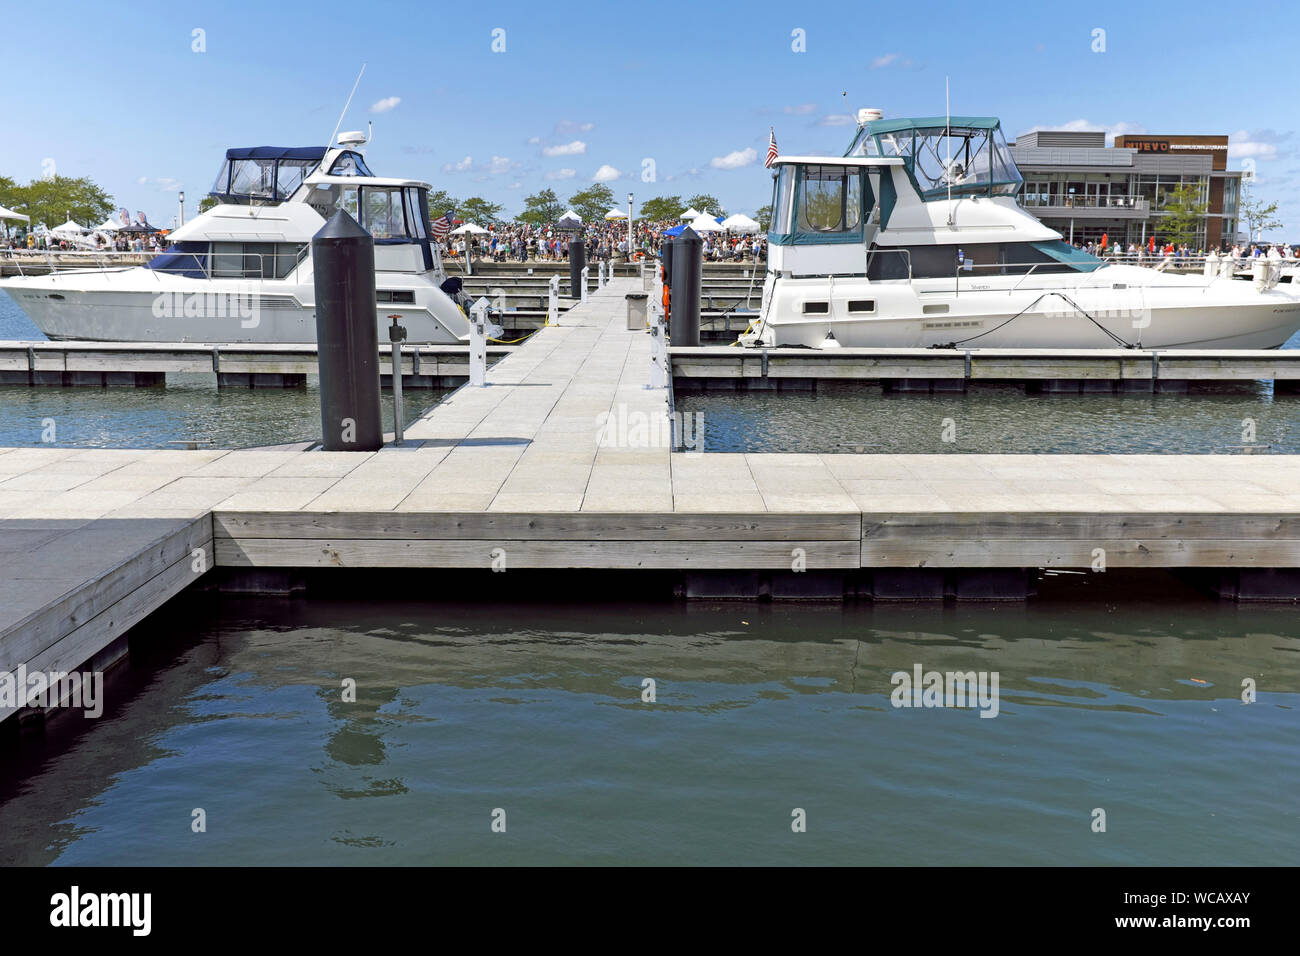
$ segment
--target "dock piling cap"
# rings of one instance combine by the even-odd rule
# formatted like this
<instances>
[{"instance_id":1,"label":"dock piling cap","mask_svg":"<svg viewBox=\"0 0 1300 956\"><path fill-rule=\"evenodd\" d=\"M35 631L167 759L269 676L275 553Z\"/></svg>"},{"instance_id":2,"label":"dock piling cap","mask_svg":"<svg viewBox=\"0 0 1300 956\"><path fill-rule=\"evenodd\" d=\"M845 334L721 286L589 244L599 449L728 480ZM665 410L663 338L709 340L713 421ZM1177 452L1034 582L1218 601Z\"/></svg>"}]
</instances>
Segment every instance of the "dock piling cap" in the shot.
<instances>
[{"instance_id":1,"label":"dock piling cap","mask_svg":"<svg viewBox=\"0 0 1300 956\"><path fill-rule=\"evenodd\" d=\"M339 209L312 238L313 242L321 241L334 242L353 241L364 239L373 241L371 235L345 210Z\"/></svg>"}]
</instances>

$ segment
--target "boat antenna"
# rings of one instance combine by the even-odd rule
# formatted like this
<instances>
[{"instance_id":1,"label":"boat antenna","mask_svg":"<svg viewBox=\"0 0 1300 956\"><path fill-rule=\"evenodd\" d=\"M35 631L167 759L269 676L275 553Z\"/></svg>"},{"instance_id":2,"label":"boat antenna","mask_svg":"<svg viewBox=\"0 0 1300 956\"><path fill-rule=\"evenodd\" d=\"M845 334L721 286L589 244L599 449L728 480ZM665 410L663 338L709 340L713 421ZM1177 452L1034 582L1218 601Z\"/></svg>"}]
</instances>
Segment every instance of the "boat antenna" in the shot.
<instances>
[{"instance_id":1,"label":"boat antenna","mask_svg":"<svg viewBox=\"0 0 1300 956\"><path fill-rule=\"evenodd\" d=\"M945 76L945 139L947 147L947 160L945 170L945 177L947 181L948 207L947 225L952 228L954 221L952 202L951 127L951 121L949 87L949 77Z\"/></svg>"},{"instance_id":2,"label":"boat antenna","mask_svg":"<svg viewBox=\"0 0 1300 956\"><path fill-rule=\"evenodd\" d=\"M328 147L333 145L351 102L366 67L366 63L363 63L347 101L331 136L326 145Z\"/></svg>"}]
</instances>

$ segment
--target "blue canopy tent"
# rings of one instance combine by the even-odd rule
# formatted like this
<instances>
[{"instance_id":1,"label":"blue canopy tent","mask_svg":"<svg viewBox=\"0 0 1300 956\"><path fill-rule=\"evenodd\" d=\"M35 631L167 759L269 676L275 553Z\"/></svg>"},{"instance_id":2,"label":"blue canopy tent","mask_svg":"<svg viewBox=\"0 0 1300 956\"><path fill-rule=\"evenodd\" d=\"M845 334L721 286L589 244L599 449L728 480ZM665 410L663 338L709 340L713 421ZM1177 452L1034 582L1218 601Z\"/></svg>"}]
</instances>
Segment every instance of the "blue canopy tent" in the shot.
<instances>
[{"instance_id":1,"label":"blue canopy tent","mask_svg":"<svg viewBox=\"0 0 1300 956\"><path fill-rule=\"evenodd\" d=\"M687 228L687 224L680 224L669 228L664 231L663 235L674 237L678 236L683 230Z\"/></svg>"}]
</instances>

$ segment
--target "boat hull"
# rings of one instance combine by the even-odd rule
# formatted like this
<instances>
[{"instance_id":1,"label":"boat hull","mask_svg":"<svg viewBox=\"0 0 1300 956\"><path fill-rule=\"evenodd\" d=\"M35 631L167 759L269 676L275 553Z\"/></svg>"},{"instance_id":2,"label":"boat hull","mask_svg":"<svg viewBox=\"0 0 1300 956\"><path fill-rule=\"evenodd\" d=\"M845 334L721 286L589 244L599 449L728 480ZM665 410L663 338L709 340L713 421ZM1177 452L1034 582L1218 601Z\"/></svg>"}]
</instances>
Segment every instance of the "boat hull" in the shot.
<instances>
[{"instance_id":1,"label":"boat hull","mask_svg":"<svg viewBox=\"0 0 1300 956\"><path fill-rule=\"evenodd\" d=\"M295 282L271 281L258 283L159 276L143 268L107 273L70 273L0 280L0 286L49 339L124 342L281 343L314 343L316 339L314 289ZM449 344L468 341L468 320L458 306L430 280L402 275L397 282L379 283L412 295L412 303L377 303L375 317L383 341L394 316L407 330L410 343Z\"/></svg>"},{"instance_id":2,"label":"boat hull","mask_svg":"<svg viewBox=\"0 0 1300 956\"><path fill-rule=\"evenodd\" d=\"M1143 287L1133 282L1147 277L1113 273L1111 287L1001 288L974 288L948 280L918 280L914 282L871 282L863 278L807 279L769 279L763 320L753 341L760 345L826 347L829 335L842 347L863 347L1078 348L1139 347L1153 349L1266 349L1280 347L1300 329L1300 298L1278 288L1260 293L1249 284L1225 279L1201 284L1162 280L1161 284ZM827 313L808 315L809 304Z\"/></svg>"}]
</instances>

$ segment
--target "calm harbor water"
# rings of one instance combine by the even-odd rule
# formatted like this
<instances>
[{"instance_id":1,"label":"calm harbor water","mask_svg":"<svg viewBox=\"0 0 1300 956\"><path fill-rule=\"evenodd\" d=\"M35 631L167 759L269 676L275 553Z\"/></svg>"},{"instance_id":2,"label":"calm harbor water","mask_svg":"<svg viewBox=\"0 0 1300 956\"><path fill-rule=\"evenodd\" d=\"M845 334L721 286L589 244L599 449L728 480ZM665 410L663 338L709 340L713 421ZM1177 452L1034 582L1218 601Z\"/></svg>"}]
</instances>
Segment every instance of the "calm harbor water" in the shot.
<instances>
[{"instance_id":1,"label":"calm harbor water","mask_svg":"<svg viewBox=\"0 0 1300 956\"><path fill-rule=\"evenodd\" d=\"M704 451L859 453L1240 453L1247 443L1257 452L1300 453L1300 395L1273 396L1271 383L1252 383L1200 386L1191 394L1108 395L1026 395L1018 386L975 386L965 395L883 394L878 387L835 383L820 384L815 392L678 392L675 407L684 414L703 414ZM133 389L0 387L0 445L38 444L46 417L57 421L59 443L99 447L166 447L171 440L210 439L216 447L247 447L319 438L319 396L312 376L306 390L218 390L211 375L169 375L166 388ZM0 295L0 340L43 337L7 296ZM423 414L448 392L407 390L405 408L408 422ZM384 423L392 421L391 394L384 392ZM1253 443L1244 439L1247 421L1255 431ZM1300 335L1286 346L1300 347Z\"/></svg>"},{"instance_id":2,"label":"calm harbor water","mask_svg":"<svg viewBox=\"0 0 1300 956\"><path fill-rule=\"evenodd\" d=\"M223 601L218 608L183 608L153 630L156 646L119 677L112 708L97 722L65 717L6 759L0 778L0 863L8 864L835 863L910 864L1293 864L1300 849L1300 770L1295 759L1300 686L1300 621L1292 610L1244 610L1200 598L1177 583L1097 583L1095 578L1055 578L1057 593L1029 606L859 607L708 606L560 599L550 603L341 602L327 594L293 602ZM891 673L926 668L999 673L1001 710L990 720L969 709L896 709L890 705ZM206 811L207 833L190 832L193 808ZM1091 832L1093 809L1107 812L1107 833ZM1239 699L1248 676L1259 685L1256 703ZM807 814L807 833L791 832L793 809ZM656 702L642 702L643 679L656 681ZM345 678L356 680L356 702L340 699ZM490 830L496 808L506 811L506 833Z\"/></svg>"},{"instance_id":3,"label":"calm harbor water","mask_svg":"<svg viewBox=\"0 0 1300 956\"><path fill-rule=\"evenodd\" d=\"M79 388L0 386L0 445L40 445L46 418L55 421L57 445L116 448L169 447L171 441L206 440L217 448L240 448L320 439L320 400L316 376L308 376L306 389L218 389L213 374L170 374L164 388ZM0 339L41 339L45 338L6 295L0 294ZM404 394L404 418L408 425L438 402L449 390L406 390ZM393 416L391 391L382 391L384 428L392 429Z\"/></svg>"}]
</instances>

